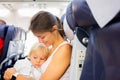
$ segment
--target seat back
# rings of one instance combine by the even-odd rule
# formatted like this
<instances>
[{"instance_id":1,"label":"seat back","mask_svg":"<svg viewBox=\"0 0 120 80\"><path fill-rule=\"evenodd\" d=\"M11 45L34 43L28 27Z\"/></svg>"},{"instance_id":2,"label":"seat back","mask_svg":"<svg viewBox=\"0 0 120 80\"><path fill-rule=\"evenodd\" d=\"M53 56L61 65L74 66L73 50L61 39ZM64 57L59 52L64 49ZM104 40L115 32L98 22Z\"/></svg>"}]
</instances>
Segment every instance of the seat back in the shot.
<instances>
[{"instance_id":1,"label":"seat back","mask_svg":"<svg viewBox=\"0 0 120 80\"><path fill-rule=\"evenodd\" d=\"M4 53L3 51L0 59L1 60L0 65L0 80L4 80L3 77L4 72L7 68L12 67L17 60L20 59L24 58L23 51L24 53L24 46L26 38L25 39L26 33L23 29L16 27L12 26L14 25L9 25L5 39L5 43L3 49Z\"/></svg>"},{"instance_id":2,"label":"seat back","mask_svg":"<svg viewBox=\"0 0 120 80\"><path fill-rule=\"evenodd\" d=\"M7 51L8 49L9 41L13 39L14 35L13 31L14 33L14 26L10 26L6 25L7 28L8 26L7 32L6 30L6 35L2 37L4 37L4 43L5 43L3 47L2 54L0 60L0 64L6 57ZM3 33L5 33L4 31Z\"/></svg>"},{"instance_id":3,"label":"seat back","mask_svg":"<svg viewBox=\"0 0 120 80\"><path fill-rule=\"evenodd\" d=\"M70 37L70 39L74 40L72 42L73 45L72 54L70 69L70 80L78 80L80 76L83 65L84 60L86 52L87 44L88 46L89 36L91 31L96 28L100 28L99 27L94 18L90 10L88 4L87 6L86 0L72 0L68 6L67 7L66 13L65 16L66 22L62 23L64 24L67 23L68 25L68 26L64 26L65 33L67 34L68 37ZM67 27L67 30L69 26L69 30L69 31L66 30ZM69 32L72 31L71 33L70 35L70 33L67 33L68 32ZM71 35L72 33L72 39L71 36Z\"/></svg>"},{"instance_id":4,"label":"seat back","mask_svg":"<svg viewBox=\"0 0 120 80\"><path fill-rule=\"evenodd\" d=\"M1 37L0 40L0 58L1 56L4 43L4 41Z\"/></svg>"},{"instance_id":5,"label":"seat back","mask_svg":"<svg viewBox=\"0 0 120 80\"><path fill-rule=\"evenodd\" d=\"M119 55L120 49L120 42L119 44L120 38L120 12L119 12L114 19L109 22L104 28L100 29L93 30L90 35L89 43L87 49L86 57L83 68L82 73L80 79L81 80L120 80L120 75L119 77L120 71L120 53Z\"/></svg>"},{"instance_id":6,"label":"seat back","mask_svg":"<svg viewBox=\"0 0 120 80\"><path fill-rule=\"evenodd\" d=\"M8 27L9 26L3 25L1 25L0 28L0 57L1 59L2 51L5 52L3 50L4 42L6 35Z\"/></svg>"}]
</instances>

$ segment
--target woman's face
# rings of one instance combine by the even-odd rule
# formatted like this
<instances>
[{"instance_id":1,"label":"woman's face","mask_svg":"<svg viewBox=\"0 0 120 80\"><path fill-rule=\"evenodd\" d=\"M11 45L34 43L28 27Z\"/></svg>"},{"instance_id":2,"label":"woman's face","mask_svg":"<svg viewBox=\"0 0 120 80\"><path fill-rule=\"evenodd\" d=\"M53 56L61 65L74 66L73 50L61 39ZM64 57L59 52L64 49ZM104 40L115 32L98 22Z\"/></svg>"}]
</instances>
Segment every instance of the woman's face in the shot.
<instances>
[{"instance_id":1,"label":"woman's face","mask_svg":"<svg viewBox=\"0 0 120 80\"><path fill-rule=\"evenodd\" d=\"M52 45L55 39L54 34L51 32L45 32L41 33L34 33L34 35L38 38L39 42L43 43L47 46L48 46Z\"/></svg>"}]
</instances>

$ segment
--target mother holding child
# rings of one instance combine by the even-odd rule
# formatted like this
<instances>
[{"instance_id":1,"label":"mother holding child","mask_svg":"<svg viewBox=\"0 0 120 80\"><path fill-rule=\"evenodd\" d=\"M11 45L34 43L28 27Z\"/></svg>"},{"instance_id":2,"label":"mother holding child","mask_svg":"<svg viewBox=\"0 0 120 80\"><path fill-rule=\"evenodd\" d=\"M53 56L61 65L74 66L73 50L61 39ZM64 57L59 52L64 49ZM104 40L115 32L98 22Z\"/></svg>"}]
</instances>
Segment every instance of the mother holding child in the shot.
<instances>
[{"instance_id":1,"label":"mother holding child","mask_svg":"<svg viewBox=\"0 0 120 80\"><path fill-rule=\"evenodd\" d=\"M47 60L43 63L41 67L42 71L42 75L40 79L38 80L69 80L69 69L71 57L72 47L70 43L65 39L65 35L64 33L62 24L59 18L55 16L48 12L44 11L41 11L39 12L35 15L33 17L31 21L30 26L29 28L38 39L40 43L42 43L48 47L51 46L53 47L51 48L49 53L48 56ZM6 70L4 75L4 79L6 80L10 80L12 77L16 72L17 71L13 68L10 68ZM32 80L32 78L27 77L21 74L19 74L16 76L16 80Z\"/></svg>"}]
</instances>

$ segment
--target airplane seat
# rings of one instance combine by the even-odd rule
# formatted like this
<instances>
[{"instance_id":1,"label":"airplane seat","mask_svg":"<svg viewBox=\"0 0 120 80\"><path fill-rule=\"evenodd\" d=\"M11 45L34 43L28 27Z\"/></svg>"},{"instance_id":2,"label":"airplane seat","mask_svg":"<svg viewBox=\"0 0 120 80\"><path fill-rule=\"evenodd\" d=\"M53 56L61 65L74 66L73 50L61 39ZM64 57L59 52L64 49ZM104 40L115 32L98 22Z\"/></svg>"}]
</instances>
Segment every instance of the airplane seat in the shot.
<instances>
[{"instance_id":1,"label":"airplane seat","mask_svg":"<svg viewBox=\"0 0 120 80\"><path fill-rule=\"evenodd\" d=\"M4 43L3 37L2 39L0 36L0 58L1 56Z\"/></svg>"},{"instance_id":2,"label":"airplane seat","mask_svg":"<svg viewBox=\"0 0 120 80\"><path fill-rule=\"evenodd\" d=\"M79 80L80 75L82 70L83 65L86 52L87 47L89 40L90 32L95 29L99 28L99 26L95 20L92 13L89 8L89 7L86 2L86 0L72 0L68 6L67 5L67 9L66 11L64 20L63 25L64 30L69 39L72 40L73 47L72 54L70 69L70 80Z\"/></svg>"},{"instance_id":3,"label":"airplane seat","mask_svg":"<svg viewBox=\"0 0 120 80\"><path fill-rule=\"evenodd\" d=\"M4 25L0 26L0 59L1 57L4 44L5 37L7 32L8 26Z\"/></svg>"},{"instance_id":4,"label":"airplane seat","mask_svg":"<svg viewBox=\"0 0 120 80\"><path fill-rule=\"evenodd\" d=\"M4 50L5 50L3 54L3 51L0 59L0 80L4 80L3 77L4 71L8 68L13 66L15 62L19 59L23 59L24 57L22 54L24 50L23 51L25 40L25 39L24 37L22 41L21 37L22 38L21 36L25 36L25 33L27 33L23 30L19 28L12 25L7 25L8 27L8 31L7 29L6 36L4 42L5 43L3 49Z\"/></svg>"},{"instance_id":5,"label":"airplane seat","mask_svg":"<svg viewBox=\"0 0 120 80\"><path fill-rule=\"evenodd\" d=\"M85 34L87 39L89 36L89 32L91 29L92 27L94 30L95 26L97 29L99 27L94 18L85 0L72 0L71 2L67 7L66 13L64 21L64 24L66 24L69 26L64 26L65 29L63 30L66 30L69 28L70 31L71 29L72 33L70 33L74 35L76 31L75 32L76 28L77 27L78 27L77 30L79 27L81 31L84 32L84 36ZM84 38L79 39L82 44L86 47L87 47L87 43L81 42L84 40L81 40ZM68 33L69 32L65 31L66 33L67 35ZM69 34L68 37L70 36ZM72 39L74 38L69 38Z\"/></svg>"},{"instance_id":6,"label":"airplane seat","mask_svg":"<svg viewBox=\"0 0 120 80\"><path fill-rule=\"evenodd\" d=\"M12 31L13 33L14 27L9 27L8 25L4 25L5 28L4 31L1 32L1 34L4 40L4 44L1 56L0 61L0 63L3 61L6 56L9 43L10 39L11 41L13 37ZM1 27L2 27L2 26L1 25ZM2 34L2 32L3 32L3 33Z\"/></svg>"},{"instance_id":7,"label":"airplane seat","mask_svg":"<svg viewBox=\"0 0 120 80\"><path fill-rule=\"evenodd\" d=\"M89 8L87 1L83 0L72 0L67 9L66 13L66 17L67 23L68 23L70 28L74 33L74 40L71 63L70 67L70 80L107 80L111 80L115 79L116 80L120 80L119 73L120 73L119 66L120 68L119 61L120 57L119 59L120 45L119 47L120 33L119 29L120 27L120 11L119 12L117 16L112 19L109 23L104 26L104 28L101 28L101 26L99 22L93 13L92 11L91 13L91 8ZM82 35L81 30L81 28L86 35L88 44L86 45L85 45L81 42L83 38ZM119 11L120 9L120 7L119 6ZM115 10L117 11L116 8ZM87 0L89 1L91 0ZM106 6L108 6L107 4ZM114 10L113 11L114 13Z\"/></svg>"},{"instance_id":8,"label":"airplane seat","mask_svg":"<svg viewBox=\"0 0 120 80\"><path fill-rule=\"evenodd\" d=\"M120 42L119 44L120 38L120 11L119 11L114 18L107 23L103 28L95 30L96 31L91 32L89 42L87 49L86 59L85 60L83 70L81 75L80 80L114 80L112 79L116 80L120 80L120 75L119 77L120 71L120 53L119 55L120 49Z\"/></svg>"},{"instance_id":9,"label":"airplane seat","mask_svg":"<svg viewBox=\"0 0 120 80\"><path fill-rule=\"evenodd\" d=\"M96 24L96 22L88 6L86 2L86 0L72 0L70 4L68 6L66 11L66 15L67 21L71 29L73 30L77 27L75 26L85 27L83 28L88 27L89 27L95 24Z\"/></svg>"},{"instance_id":10,"label":"airplane seat","mask_svg":"<svg viewBox=\"0 0 120 80\"><path fill-rule=\"evenodd\" d=\"M0 27L0 37L4 39L5 39L6 34L8 27L6 24L1 26Z\"/></svg>"}]
</instances>

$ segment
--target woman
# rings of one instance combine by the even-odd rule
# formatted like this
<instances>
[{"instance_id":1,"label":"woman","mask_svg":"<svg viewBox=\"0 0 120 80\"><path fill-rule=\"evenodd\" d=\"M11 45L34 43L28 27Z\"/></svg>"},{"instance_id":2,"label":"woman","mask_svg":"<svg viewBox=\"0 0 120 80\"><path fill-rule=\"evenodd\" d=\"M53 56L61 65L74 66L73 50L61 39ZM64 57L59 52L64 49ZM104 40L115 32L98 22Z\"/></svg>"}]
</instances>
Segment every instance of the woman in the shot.
<instances>
[{"instance_id":1,"label":"woman","mask_svg":"<svg viewBox=\"0 0 120 80\"><path fill-rule=\"evenodd\" d=\"M51 50L50 51L49 56L47 60L42 66L43 74L40 80L70 80L68 79L69 75L69 68L71 56L72 47L69 42L67 42L64 38L64 33L61 22L60 21L57 17L48 12L42 11L41 11L34 16L33 17L31 21L30 28L29 28L37 38L38 38L39 42L43 43L47 46L52 46ZM10 78L11 78L11 77L14 73L15 72L13 68L11 69L6 70L4 77L5 79ZM17 75L17 80L25 80L29 79L22 75ZM8 75L9 77L6 76Z\"/></svg>"}]
</instances>

